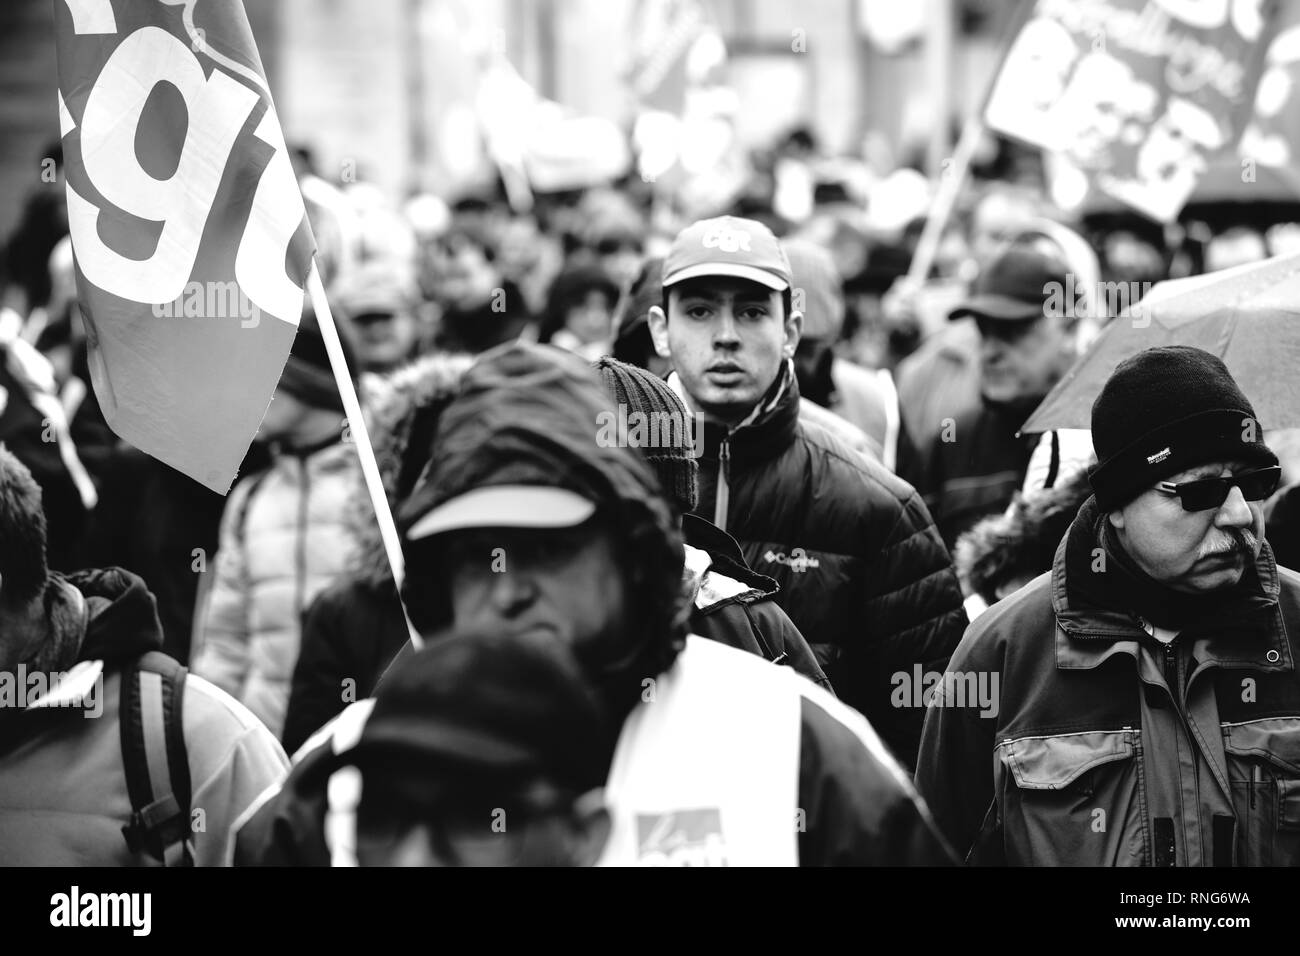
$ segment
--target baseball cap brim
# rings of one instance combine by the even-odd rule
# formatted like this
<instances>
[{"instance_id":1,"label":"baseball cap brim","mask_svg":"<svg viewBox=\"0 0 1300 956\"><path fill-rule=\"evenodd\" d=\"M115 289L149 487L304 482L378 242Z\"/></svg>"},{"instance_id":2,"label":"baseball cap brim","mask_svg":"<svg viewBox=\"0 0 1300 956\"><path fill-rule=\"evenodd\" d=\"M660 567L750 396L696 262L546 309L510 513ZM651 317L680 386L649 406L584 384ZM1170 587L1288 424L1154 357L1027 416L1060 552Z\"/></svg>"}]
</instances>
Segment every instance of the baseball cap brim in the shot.
<instances>
[{"instance_id":1,"label":"baseball cap brim","mask_svg":"<svg viewBox=\"0 0 1300 956\"><path fill-rule=\"evenodd\" d=\"M581 524L593 515L596 509L595 503L573 491L549 486L501 485L477 488L442 503L417 520L407 531L406 538L413 541L452 531L479 528L503 527L512 528L569 528Z\"/></svg>"},{"instance_id":2,"label":"baseball cap brim","mask_svg":"<svg viewBox=\"0 0 1300 956\"><path fill-rule=\"evenodd\" d=\"M949 314L949 320L955 320L968 315L1002 321L1025 321L1044 316L1043 302L1032 302L1001 295L981 295L968 300Z\"/></svg>"},{"instance_id":3,"label":"baseball cap brim","mask_svg":"<svg viewBox=\"0 0 1300 956\"><path fill-rule=\"evenodd\" d=\"M744 279L756 282L774 291L783 291L791 286L789 281L765 270L741 263L719 262L696 264L684 268L664 278L663 287L665 288L690 279L706 277L726 276Z\"/></svg>"}]
</instances>

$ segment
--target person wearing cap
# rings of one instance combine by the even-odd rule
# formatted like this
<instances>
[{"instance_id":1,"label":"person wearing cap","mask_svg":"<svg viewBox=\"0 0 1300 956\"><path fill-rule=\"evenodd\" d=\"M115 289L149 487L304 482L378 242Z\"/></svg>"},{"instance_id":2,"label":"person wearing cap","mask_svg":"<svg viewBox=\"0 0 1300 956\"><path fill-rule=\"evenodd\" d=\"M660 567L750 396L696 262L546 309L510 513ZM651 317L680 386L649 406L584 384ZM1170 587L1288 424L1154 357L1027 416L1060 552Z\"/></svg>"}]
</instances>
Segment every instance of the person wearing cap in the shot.
<instances>
[{"instance_id":1,"label":"person wearing cap","mask_svg":"<svg viewBox=\"0 0 1300 956\"><path fill-rule=\"evenodd\" d=\"M1039 436L1019 435L1020 427L1067 370L1075 357L1072 330L1076 315L1073 302L1065 303L1064 296L1075 284L1066 280L1068 268L1062 260L1022 244L1011 245L987 265L974 283L969 298L950 315L953 320L972 317L980 335L980 403L946 418L923 452L920 475L911 476L927 502L946 544L951 548L958 537L984 517L1004 512L1023 483Z\"/></svg>"},{"instance_id":2,"label":"person wearing cap","mask_svg":"<svg viewBox=\"0 0 1300 956\"><path fill-rule=\"evenodd\" d=\"M420 343L421 323L417 316L418 290L413 266L390 257L364 262L341 274L332 291L332 298L352 332L360 371L370 373L385 373L414 358Z\"/></svg>"},{"instance_id":3,"label":"person wearing cap","mask_svg":"<svg viewBox=\"0 0 1300 956\"><path fill-rule=\"evenodd\" d=\"M920 708L890 705L891 674L943 667L966 625L960 590L948 554L919 495L877 461L857 453L800 414L793 357L802 330L802 314L792 308L790 264L779 242L767 228L752 220L724 217L695 223L677 235L664 264L664 301L649 314L657 352L673 360L675 372L668 380L692 412L704 421L698 512L738 539L749 565L779 582L778 602L816 650L839 697L865 714L904 765L913 765L923 717Z\"/></svg>"},{"instance_id":4,"label":"person wearing cap","mask_svg":"<svg viewBox=\"0 0 1300 956\"><path fill-rule=\"evenodd\" d=\"M257 437L271 449L271 463L266 469L243 476L228 497L222 516L216 555L199 592L191 669L246 705L278 738L283 728L292 672L300 647L302 614L317 594L348 567L356 542L345 514L360 483L359 459L352 443L344 440L344 408L315 318L302 321L280 380ZM345 356L351 370L356 368L345 338Z\"/></svg>"},{"instance_id":5,"label":"person wearing cap","mask_svg":"<svg viewBox=\"0 0 1300 956\"><path fill-rule=\"evenodd\" d=\"M464 630L562 644L573 654L610 720L600 746L611 832L600 861L603 865L775 865L947 863L950 857L907 778L863 717L788 668L690 633L691 591L684 585L685 554L671 505L640 445L601 438L602 424L615 406L589 365L554 347L515 342L484 354L465 374L456 398L439 414L431 454L397 515L406 566L402 595L412 624L429 645ZM366 732L369 702L357 702L304 745L284 786L237 826L237 860L265 863L347 863L355 858L355 814L363 794L355 782L324 786L311 768L341 753ZM400 654L379 686L379 696L411 658Z\"/></svg>"},{"instance_id":6,"label":"person wearing cap","mask_svg":"<svg viewBox=\"0 0 1300 956\"><path fill-rule=\"evenodd\" d=\"M647 260L619 304L612 354L614 358L643 368L664 379L672 372L671 355L664 356L656 352L649 322L649 309L663 304L663 258L652 258ZM863 430L843 417L801 396L798 405L798 413L801 418L829 431L838 439L853 449L879 458L881 449Z\"/></svg>"},{"instance_id":7,"label":"person wearing cap","mask_svg":"<svg viewBox=\"0 0 1300 956\"><path fill-rule=\"evenodd\" d=\"M666 382L646 370L605 356L593 364L603 386L616 403L616 416L625 415L630 422L678 423L679 427L660 428L651 434L647 429L642 448L679 523L685 554L684 583L692 597L691 632L787 666L828 690L832 687L810 646L775 600L778 587L774 580L749 568L735 539L705 519L693 513L698 499L698 468L689 412Z\"/></svg>"},{"instance_id":8,"label":"person wearing cap","mask_svg":"<svg viewBox=\"0 0 1300 956\"><path fill-rule=\"evenodd\" d=\"M1251 405L1221 360L1199 349L1177 346L1148 349L1120 363L1092 405L1092 433L1100 462L1088 473L1092 490L1057 549L1053 568L980 616L962 640L927 712L916 781L954 847L969 863L1178 866L1289 865L1300 863L1300 685L1295 664L1300 648L1300 575L1278 566L1264 537L1263 503L1277 486L1279 469ZM974 702L972 691L990 689L991 706Z\"/></svg>"},{"instance_id":9,"label":"person wearing cap","mask_svg":"<svg viewBox=\"0 0 1300 956\"><path fill-rule=\"evenodd\" d=\"M313 767L313 781L360 777L360 794L355 813L355 853L360 866L590 866L600 857L611 828L602 790L607 770L607 716L572 656L558 642L509 634L456 632L413 654L380 690L356 744Z\"/></svg>"}]
</instances>

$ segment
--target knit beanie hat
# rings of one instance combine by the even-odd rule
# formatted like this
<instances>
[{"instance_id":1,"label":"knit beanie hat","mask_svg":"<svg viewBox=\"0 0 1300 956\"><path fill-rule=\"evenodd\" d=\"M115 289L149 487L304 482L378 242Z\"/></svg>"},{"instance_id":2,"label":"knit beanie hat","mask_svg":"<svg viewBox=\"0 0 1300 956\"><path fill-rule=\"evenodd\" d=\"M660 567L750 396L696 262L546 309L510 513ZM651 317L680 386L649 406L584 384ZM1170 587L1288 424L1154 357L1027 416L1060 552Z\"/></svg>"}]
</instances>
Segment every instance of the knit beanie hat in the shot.
<instances>
[{"instance_id":1,"label":"knit beanie hat","mask_svg":"<svg viewBox=\"0 0 1300 956\"><path fill-rule=\"evenodd\" d=\"M620 433L625 419L628 437L644 436L645 443L637 442L645 458L654 469L666 495L673 500L682 513L693 512L698 498L698 465L693 449L691 430L692 416L666 382L644 369L607 356L593 363L603 387L614 399Z\"/></svg>"},{"instance_id":2,"label":"knit beanie hat","mask_svg":"<svg viewBox=\"0 0 1300 956\"><path fill-rule=\"evenodd\" d=\"M1110 512L1126 504L1152 485L1184 470L1215 460L1244 460L1260 466L1275 466L1279 460L1263 442L1262 428L1251 405L1218 357L1188 345L1149 348L1119 363L1095 401L1092 410L1092 438L1099 462L1088 475L1101 512Z\"/></svg>"}]
</instances>

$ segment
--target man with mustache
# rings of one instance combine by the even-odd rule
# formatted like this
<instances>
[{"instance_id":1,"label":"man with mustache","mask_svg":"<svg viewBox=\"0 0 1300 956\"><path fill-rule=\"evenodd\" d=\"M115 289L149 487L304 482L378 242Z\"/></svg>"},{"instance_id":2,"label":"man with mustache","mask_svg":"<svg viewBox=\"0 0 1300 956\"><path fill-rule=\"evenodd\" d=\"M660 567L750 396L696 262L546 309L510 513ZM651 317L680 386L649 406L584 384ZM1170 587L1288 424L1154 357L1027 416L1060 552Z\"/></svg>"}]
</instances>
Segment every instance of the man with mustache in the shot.
<instances>
[{"instance_id":1,"label":"man with mustache","mask_svg":"<svg viewBox=\"0 0 1300 956\"><path fill-rule=\"evenodd\" d=\"M1089 474L1094 496L1084 503L1057 551L1054 568L984 614L967 632L926 715L917 783L958 853L976 864L1183 866L1300 864L1300 683L1295 669L1300 631L1300 575L1278 566L1264 537L1263 503L1277 487L1280 470L1247 398L1218 358L1199 349L1179 346L1149 349L1119 364L1093 405L1092 431L1099 462ZM1001 689L998 706L982 714L958 692L969 674Z\"/></svg>"},{"instance_id":2,"label":"man with mustache","mask_svg":"<svg viewBox=\"0 0 1300 956\"><path fill-rule=\"evenodd\" d=\"M967 622L950 557L919 494L878 462L853 451L825 429L802 416L793 359L802 331L804 290L794 290L787 255L774 235L759 222L731 216L696 222L678 234L664 263L663 302L649 310L649 320L656 351L674 364L669 383L705 427L697 512L739 541L748 566L780 584L776 599L815 650L840 698L866 715L901 762L913 766L923 718L921 706L897 706L892 690L898 678L943 668Z\"/></svg>"}]
</instances>

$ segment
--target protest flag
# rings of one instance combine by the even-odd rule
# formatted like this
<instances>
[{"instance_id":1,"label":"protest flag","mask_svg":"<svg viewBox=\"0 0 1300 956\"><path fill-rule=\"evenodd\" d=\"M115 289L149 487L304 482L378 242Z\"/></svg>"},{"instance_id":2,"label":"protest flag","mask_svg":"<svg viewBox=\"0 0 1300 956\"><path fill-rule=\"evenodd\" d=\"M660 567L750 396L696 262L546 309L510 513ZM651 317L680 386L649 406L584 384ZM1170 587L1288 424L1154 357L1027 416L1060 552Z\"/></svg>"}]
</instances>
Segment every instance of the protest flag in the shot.
<instances>
[{"instance_id":1,"label":"protest flag","mask_svg":"<svg viewBox=\"0 0 1300 956\"><path fill-rule=\"evenodd\" d=\"M86 326L92 382L108 423L120 437L220 494L227 492L270 402L296 332L315 245L255 45L240 2L111 2L107 0L55 0L59 83L58 105L67 179L68 214L80 304Z\"/></svg>"}]
</instances>

